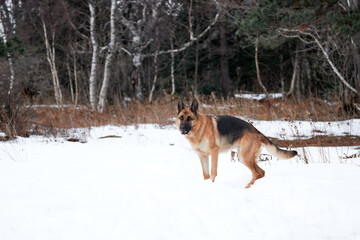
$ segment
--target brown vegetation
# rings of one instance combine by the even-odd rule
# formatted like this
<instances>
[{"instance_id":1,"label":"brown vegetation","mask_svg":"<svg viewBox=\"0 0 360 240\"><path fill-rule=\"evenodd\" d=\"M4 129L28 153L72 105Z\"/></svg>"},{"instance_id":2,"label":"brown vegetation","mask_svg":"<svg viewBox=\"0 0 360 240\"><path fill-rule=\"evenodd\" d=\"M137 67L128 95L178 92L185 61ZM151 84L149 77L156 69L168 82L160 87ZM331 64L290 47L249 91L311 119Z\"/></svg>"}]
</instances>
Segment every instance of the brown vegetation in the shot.
<instances>
[{"instance_id":1,"label":"brown vegetation","mask_svg":"<svg viewBox=\"0 0 360 240\"><path fill-rule=\"evenodd\" d=\"M345 136L334 136L322 135L320 136L315 136L308 139L283 140L272 138L271 139L273 143L280 147L290 148L307 147L326 147L333 146L331 147L338 146L360 146L360 137L351 135Z\"/></svg>"},{"instance_id":2,"label":"brown vegetation","mask_svg":"<svg viewBox=\"0 0 360 240\"><path fill-rule=\"evenodd\" d=\"M164 125L173 124L174 120L172 118L176 116L176 107L177 99L164 99L156 101L151 104L134 101L127 102L126 107L115 105L109 107L104 113L94 112L86 107L79 107L75 110L71 107L64 107L60 110L57 108L44 106L33 108L36 113L36 117L33 122L37 125L55 128L68 128L96 126L109 124L122 125L149 123ZM268 102L253 100L235 98L224 101L216 99L205 98L201 99L200 111L206 114L221 115L230 115L262 120L275 120L284 119L289 121L294 120L330 121L347 119L351 116L345 114L341 115L334 111L334 106L328 104L318 99L311 99L301 103L297 103L290 101L285 101L278 99L271 99L271 106Z\"/></svg>"},{"instance_id":3,"label":"brown vegetation","mask_svg":"<svg viewBox=\"0 0 360 240\"><path fill-rule=\"evenodd\" d=\"M177 99L164 99L149 104L138 101L133 101L127 102L126 107L119 104L111 106L104 113L94 112L87 107L81 106L74 110L71 106L60 109L48 106L42 106L32 107L34 117L31 120L28 131L32 134L51 135L56 135L65 129L74 128L82 128L105 125L133 125L149 123L163 125L169 125L174 124L174 119L176 116L176 109ZM342 120L353 117L348 115L340 115L334 110L336 106L330 105L318 99L310 99L301 103L296 103L288 100L284 101L280 99L271 99L271 105L267 102L254 100L235 98L227 100L221 100L214 98L201 98L200 111L206 114L220 115L224 114L262 120L286 120L290 122L296 120L329 121ZM282 147L329 146L347 146L360 145L360 138L357 136L315 136L309 139L301 139L301 137L292 141L280 139L272 139L272 141ZM187 102L192 101L189 98Z\"/></svg>"}]
</instances>

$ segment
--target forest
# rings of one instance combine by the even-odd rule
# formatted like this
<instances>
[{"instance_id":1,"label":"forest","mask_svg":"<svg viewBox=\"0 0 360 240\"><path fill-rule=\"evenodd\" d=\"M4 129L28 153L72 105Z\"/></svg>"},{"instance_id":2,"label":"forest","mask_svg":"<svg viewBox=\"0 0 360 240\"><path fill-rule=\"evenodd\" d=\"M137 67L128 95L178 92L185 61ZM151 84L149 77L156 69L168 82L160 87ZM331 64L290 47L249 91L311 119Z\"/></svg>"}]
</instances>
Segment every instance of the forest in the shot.
<instances>
[{"instance_id":1,"label":"forest","mask_svg":"<svg viewBox=\"0 0 360 240\"><path fill-rule=\"evenodd\" d=\"M32 117L30 109L23 106L38 105L56 105L58 110L70 105L76 109L79 105L88 119L95 122L93 114L117 113L127 120L123 110L135 112L134 108L129 110L129 105L136 105L140 115L149 114L149 108L156 115L167 106L175 108L176 101L181 97L187 99L195 97L217 101L237 102L234 96L238 93L263 93L271 112L277 112L268 93L281 93L283 102L297 104L299 111L310 109L309 100L341 103L345 112L358 113L357 105L360 101L360 19L359 0L302 1L296 0L283 1L277 0L189 0L41 0L0 0L0 121L1 129L9 135L19 134L25 127L19 123ZM35 113L46 118L43 111L39 110ZM56 110L60 115L67 111Z\"/></svg>"}]
</instances>

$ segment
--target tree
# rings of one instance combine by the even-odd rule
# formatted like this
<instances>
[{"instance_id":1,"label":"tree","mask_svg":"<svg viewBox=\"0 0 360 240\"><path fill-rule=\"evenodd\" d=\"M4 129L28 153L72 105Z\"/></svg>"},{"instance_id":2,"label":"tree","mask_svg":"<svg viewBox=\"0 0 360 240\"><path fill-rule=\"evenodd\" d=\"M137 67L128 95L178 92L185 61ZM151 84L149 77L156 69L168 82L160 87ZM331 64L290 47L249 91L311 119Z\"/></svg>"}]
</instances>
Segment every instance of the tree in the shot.
<instances>
[{"instance_id":1,"label":"tree","mask_svg":"<svg viewBox=\"0 0 360 240\"><path fill-rule=\"evenodd\" d=\"M96 104L97 96L96 92L97 76L99 57L98 43L96 35L95 25L96 19L96 0L89 0L90 20L90 36L92 47L92 55L91 68L89 80L89 98L92 111L96 110Z\"/></svg>"},{"instance_id":2,"label":"tree","mask_svg":"<svg viewBox=\"0 0 360 240\"><path fill-rule=\"evenodd\" d=\"M344 36L344 31L338 31L341 29L349 29L349 25L352 32L359 32L360 25L355 22L359 13L357 11L351 12L345 12L341 5L344 1L304 1L294 0L288 1L270 0L266 0L257 5L253 10L248 13L247 17L238 21L239 30L238 34L246 33L250 36L257 34L261 35L264 40L261 45L264 47L269 46L269 43L273 43L275 38L281 44L284 40L280 39L298 38L308 46L315 45L323 55L324 59L330 66L333 72L342 83L351 91L359 95L360 92L354 88L338 69L331 58L328 48L339 46L337 40L342 41L341 34ZM335 34L340 35L338 39L332 38ZM352 19L349 21L344 21L344 19Z\"/></svg>"},{"instance_id":3,"label":"tree","mask_svg":"<svg viewBox=\"0 0 360 240\"><path fill-rule=\"evenodd\" d=\"M107 53L105 63L104 71L104 75L101 89L99 97L98 110L103 113L105 106L105 102L107 95L109 84L112 65L113 55L115 51L115 44L116 30L115 26L116 10L116 0L111 0L110 21L110 41L107 47Z\"/></svg>"},{"instance_id":4,"label":"tree","mask_svg":"<svg viewBox=\"0 0 360 240\"><path fill-rule=\"evenodd\" d=\"M49 64L51 71L53 83L55 99L58 107L62 107L63 103L63 99L61 90L60 85L60 83L56 66L56 57L55 44L55 40L56 24L52 26L54 27L50 30L51 32L51 45L50 43L47 30L46 24L44 18L42 10L41 13L41 20L43 28L43 34L46 51L47 60Z\"/></svg>"},{"instance_id":5,"label":"tree","mask_svg":"<svg viewBox=\"0 0 360 240\"><path fill-rule=\"evenodd\" d=\"M14 5L12 1L8 2L3 1L0 5L0 39L1 39L0 43L2 46L2 55L5 55L7 59L9 65L10 75L8 91L9 95L14 85L15 77L15 73L14 69L13 58L11 48L12 42L9 38L9 36L16 35L15 30L16 25L13 11L14 9ZM14 40L15 40L16 43L16 37Z\"/></svg>"}]
</instances>

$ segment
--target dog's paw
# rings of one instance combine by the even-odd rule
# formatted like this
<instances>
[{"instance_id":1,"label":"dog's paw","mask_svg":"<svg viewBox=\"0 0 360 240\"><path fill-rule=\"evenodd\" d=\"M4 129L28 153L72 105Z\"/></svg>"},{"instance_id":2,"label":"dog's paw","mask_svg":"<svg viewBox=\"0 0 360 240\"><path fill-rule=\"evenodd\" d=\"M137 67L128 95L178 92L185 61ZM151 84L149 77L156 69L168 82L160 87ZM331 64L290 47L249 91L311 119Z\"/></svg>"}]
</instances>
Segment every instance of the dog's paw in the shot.
<instances>
[{"instance_id":1,"label":"dog's paw","mask_svg":"<svg viewBox=\"0 0 360 240\"><path fill-rule=\"evenodd\" d=\"M207 175L205 177L204 175L204 180L207 180L211 178L209 177L211 176Z\"/></svg>"},{"instance_id":2,"label":"dog's paw","mask_svg":"<svg viewBox=\"0 0 360 240\"><path fill-rule=\"evenodd\" d=\"M249 183L245 186L245 189L247 189L251 187L252 185L253 184Z\"/></svg>"}]
</instances>

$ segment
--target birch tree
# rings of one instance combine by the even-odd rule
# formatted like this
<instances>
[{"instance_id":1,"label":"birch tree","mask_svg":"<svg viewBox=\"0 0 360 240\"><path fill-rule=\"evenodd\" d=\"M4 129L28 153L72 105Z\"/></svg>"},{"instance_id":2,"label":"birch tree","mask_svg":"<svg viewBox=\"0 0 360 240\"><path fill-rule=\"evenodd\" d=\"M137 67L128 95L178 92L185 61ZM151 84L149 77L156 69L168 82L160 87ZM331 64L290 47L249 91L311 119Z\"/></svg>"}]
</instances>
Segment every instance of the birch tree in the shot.
<instances>
[{"instance_id":1,"label":"birch tree","mask_svg":"<svg viewBox=\"0 0 360 240\"><path fill-rule=\"evenodd\" d=\"M261 79L260 68L259 69L258 52L259 41L258 37L256 37L255 42L255 62L257 77L258 84L259 84L261 88L262 88L267 100L269 101L269 96L268 92Z\"/></svg>"},{"instance_id":2,"label":"birch tree","mask_svg":"<svg viewBox=\"0 0 360 240\"><path fill-rule=\"evenodd\" d=\"M104 69L104 75L101 90L99 96L98 110L103 113L105 106L110 77L111 72L113 55L115 50L115 45L116 29L115 24L116 12L115 14L116 8L116 0L111 0L110 21L110 41L107 47L107 52Z\"/></svg>"},{"instance_id":3,"label":"birch tree","mask_svg":"<svg viewBox=\"0 0 360 240\"><path fill-rule=\"evenodd\" d=\"M174 2L175 1L169 0L167 1L166 2L166 6L167 8L166 12L169 18L169 32L170 50L174 50L174 26L173 22L177 17L182 8L182 4ZM172 52L170 53L171 57L171 75L170 73L171 79L171 95L175 95L175 54L176 53ZM158 54L158 52L155 53Z\"/></svg>"},{"instance_id":4,"label":"birch tree","mask_svg":"<svg viewBox=\"0 0 360 240\"><path fill-rule=\"evenodd\" d=\"M50 68L53 82L54 92L56 103L59 108L63 105L63 99L57 70L56 66L56 62L55 41L55 30L56 24L53 25L51 31L51 44L50 44L46 23L45 23L43 10L40 10L42 27L43 29L43 34L46 51L46 55Z\"/></svg>"},{"instance_id":5,"label":"birch tree","mask_svg":"<svg viewBox=\"0 0 360 240\"><path fill-rule=\"evenodd\" d=\"M144 97L143 95L141 71L142 71L142 52L150 43L153 40L151 39L144 43L144 39L140 36L142 35L142 30L148 19L147 8L147 4L140 1L134 1L137 5L133 14L139 20L136 22L132 21L127 18L121 12L121 23L126 27L130 34L131 46L132 49L130 51L123 48L121 49L130 56L133 68L131 75L131 80L132 78L135 94L135 98L142 101ZM138 5L142 6L142 10L141 12Z\"/></svg>"},{"instance_id":6,"label":"birch tree","mask_svg":"<svg viewBox=\"0 0 360 240\"><path fill-rule=\"evenodd\" d=\"M15 22L13 12L13 5L11 1L7 1L0 5L0 38L2 38L6 50L7 47L8 38L7 34L11 31L12 28L12 34L15 34ZM13 63L13 58L10 53L9 51L6 51L6 57L9 65L10 75L8 93L9 95L14 85L15 77L15 73ZM6 24L4 24L4 23L5 18L6 19L8 23L9 29L6 29Z\"/></svg>"},{"instance_id":7,"label":"birch tree","mask_svg":"<svg viewBox=\"0 0 360 240\"><path fill-rule=\"evenodd\" d=\"M92 55L91 68L89 80L89 97L91 107L93 111L96 110L96 103L97 95L96 93L97 75L99 58L98 41L97 41L95 29L96 15L95 8L96 10L96 0L90 0L89 2L90 18L90 35L92 47Z\"/></svg>"}]
</instances>

